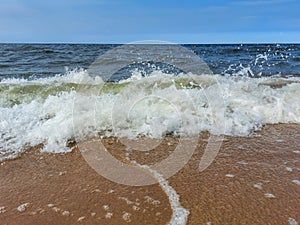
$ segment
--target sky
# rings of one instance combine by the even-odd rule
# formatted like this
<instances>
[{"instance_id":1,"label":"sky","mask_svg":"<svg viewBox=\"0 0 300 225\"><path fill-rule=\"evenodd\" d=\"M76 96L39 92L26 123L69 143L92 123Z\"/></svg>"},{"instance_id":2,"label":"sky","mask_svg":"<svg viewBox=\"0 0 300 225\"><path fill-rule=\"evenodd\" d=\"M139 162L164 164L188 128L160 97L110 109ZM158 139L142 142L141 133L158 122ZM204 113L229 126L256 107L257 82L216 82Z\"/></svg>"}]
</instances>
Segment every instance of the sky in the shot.
<instances>
[{"instance_id":1,"label":"sky","mask_svg":"<svg viewBox=\"0 0 300 225\"><path fill-rule=\"evenodd\" d=\"M124 43L147 40L158 40L178 43L300 43L300 0L185 0L135 0L12 0L0 0L0 43L13 43L17 42L25 43Z\"/></svg>"}]
</instances>

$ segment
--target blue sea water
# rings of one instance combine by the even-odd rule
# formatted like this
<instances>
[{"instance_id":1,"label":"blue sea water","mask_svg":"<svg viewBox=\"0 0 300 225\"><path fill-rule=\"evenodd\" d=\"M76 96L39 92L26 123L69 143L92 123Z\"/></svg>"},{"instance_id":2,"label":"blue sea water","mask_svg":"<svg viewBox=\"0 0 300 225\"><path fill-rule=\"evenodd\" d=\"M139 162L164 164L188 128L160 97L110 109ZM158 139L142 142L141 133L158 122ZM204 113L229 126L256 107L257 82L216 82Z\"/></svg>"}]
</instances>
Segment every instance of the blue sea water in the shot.
<instances>
[{"instance_id":1,"label":"blue sea water","mask_svg":"<svg viewBox=\"0 0 300 225\"><path fill-rule=\"evenodd\" d=\"M120 45L104 44L0 44L0 79L13 77L20 78L37 78L57 75L65 73L66 69L87 68L100 56L106 52ZM300 74L300 44L227 44L229 45L188 44L183 46L197 54L200 58L206 62L214 74L234 74L238 72L243 68L251 68L251 75L255 76L288 75L296 76Z\"/></svg>"},{"instance_id":2,"label":"blue sea water","mask_svg":"<svg viewBox=\"0 0 300 225\"><path fill-rule=\"evenodd\" d=\"M216 134L223 134L237 136L247 136L260 129L266 124L287 123L300 123L300 44L257 44L211 45L192 44L180 46L202 61L208 70L185 73L178 65L196 67L196 63L190 63L191 56L178 52L169 52L160 45L141 50L135 54L158 54L157 60L143 62L137 57L137 61L115 71L109 79L105 79L105 74L93 74L91 68L99 58L104 57L99 68L112 68L116 65L124 65L134 54L130 48L118 48L123 45L99 44L0 44L0 160L14 157L29 147L42 143L46 152L69 152L68 141L72 140L81 141L98 135L134 138L147 135L152 138L161 138L167 134L185 136L194 135L204 131ZM176 65L164 63L168 57L174 56L178 59ZM105 58L107 53L117 48L117 53L113 58Z\"/></svg>"}]
</instances>

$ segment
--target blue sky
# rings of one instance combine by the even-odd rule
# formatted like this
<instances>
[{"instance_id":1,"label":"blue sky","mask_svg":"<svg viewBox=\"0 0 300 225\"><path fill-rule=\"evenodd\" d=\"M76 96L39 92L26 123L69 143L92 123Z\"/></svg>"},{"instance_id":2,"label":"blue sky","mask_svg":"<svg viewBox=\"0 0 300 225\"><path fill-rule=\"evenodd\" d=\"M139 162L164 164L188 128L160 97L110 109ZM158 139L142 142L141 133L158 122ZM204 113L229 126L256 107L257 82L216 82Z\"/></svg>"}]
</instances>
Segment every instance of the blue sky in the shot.
<instances>
[{"instance_id":1,"label":"blue sky","mask_svg":"<svg viewBox=\"0 0 300 225\"><path fill-rule=\"evenodd\" d=\"M300 43L300 0L214 0L185 0L141 0L137 1L131 0L0 0L0 42L61 42L84 43L124 43L145 40L159 40L180 43L228 43L293 42Z\"/></svg>"}]
</instances>

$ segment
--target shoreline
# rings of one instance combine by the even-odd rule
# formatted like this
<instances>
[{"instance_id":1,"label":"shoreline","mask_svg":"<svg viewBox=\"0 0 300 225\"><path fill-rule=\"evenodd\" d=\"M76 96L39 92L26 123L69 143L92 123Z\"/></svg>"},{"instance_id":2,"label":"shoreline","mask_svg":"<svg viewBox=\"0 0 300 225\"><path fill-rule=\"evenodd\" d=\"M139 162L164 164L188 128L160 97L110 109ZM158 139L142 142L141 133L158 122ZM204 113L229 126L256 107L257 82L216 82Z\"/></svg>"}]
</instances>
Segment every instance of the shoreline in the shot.
<instances>
[{"instance_id":1,"label":"shoreline","mask_svg":"<svg viewBox=\"0 0 300 225\"><path fill-rule=\"evenodd\" d=\"M300 188L299 184L300 158L300 124L280 124L278 125L267 125L253 137L226 137L217 156L209 167L201 173L198 169L199 162L203 154L208 134L201 134L196 150L188 162L178 173L168 179L169 184L179 194L181 205L190 212L187 225L210 224L288 224L294 220L300 223ZM145 224L166 224L171 220L172 211L168 197L158 184L140 187L135 187L118 184L108 180L96 173L86 162L78 149L66 154L58 154L40 153L37 146L25 152L16 159L2 162L0 168L0 217L1 225L28 224ZM155 162L167 157L169 153L173 151L178 142L178 138L166 137L156 150L147 152L133 151L134 160L144 163ZM103 143L111 154L120 160L125 161L126 155L126 148L114 138L104 138Z\"/></svg>"}]
</instances>

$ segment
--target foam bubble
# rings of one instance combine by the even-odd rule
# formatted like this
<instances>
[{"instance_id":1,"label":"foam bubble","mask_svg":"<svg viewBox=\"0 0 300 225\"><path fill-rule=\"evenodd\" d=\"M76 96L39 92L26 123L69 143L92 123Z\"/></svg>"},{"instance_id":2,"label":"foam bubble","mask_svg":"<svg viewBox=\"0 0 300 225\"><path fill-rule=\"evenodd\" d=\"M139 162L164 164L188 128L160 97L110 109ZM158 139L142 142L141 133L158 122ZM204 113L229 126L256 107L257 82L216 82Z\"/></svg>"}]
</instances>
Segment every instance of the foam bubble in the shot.
<instances>
[{"instance_id":1,"label":"foam bubble","mask_svg":"<svg viewBox=\"0 0 300 225\"><path fill-rule=\"evenodd\" d=\"M64 216L69 216L70 214L70 212L66 210L67 211L63 211L62 214Z\"/></svg>"},{"instance_id":2,"label":"foam bubble","mask_svg":"<svg viewBox=\"0 0 300 225\"><path fill-rule=\"evenodd\" d=\"M236 176L233 174L226 174L225 176L229 178L232 178Z\"/></svg>"},{"instance_id":3,"label":"foam bubble","mask_svg":"<svg viewBox=\"0 0 300 225\"><path fill-rule=\"evenodd\" d=\"M17 207L17 210L20 212L24 212L29 205L31 203L23 203L25 204L21 204L21 205Z\"/></svg>"},{"instance_id":4,"label":"foam bubble","mask_svg":"<svg viewBox=\"0 0 300 225\"><path fill-rule=\"evenodd\" d=\"M125 220L127 222L131 222L131 214L127 212L125 212L125 214L124 212L122 216L123 220Z\"/></svg>"},{"instance_id":5,"label":"foam bubble","mask_svg":"<svg viewBox=\"0 0 300 225\"><path fill-rule=\"evenodd\" d=\"M0 208L0 214L3 213L7 212L6 211L6 207L2 206Z\"/></svg>"},{"instance_id":6,"label":"foam bubble","mask_svg":"<svg viewBox=\"0 0 300 225\"><path fill-rule=\"evenodd\" d=\"M265 197L268 198L276 198L276 196L271 193L265 193Z\"/></svg>"},{"instance_id":7,"label":"foam bubble","mask_svg":"<svg viewBox=\"0 0 300 225\"><path fill-rule=\"evenodd\" d=\"M263 189L262 184L263 183L256 183L258 184L254 184L253 187L261 190Z\"/></svg>"},{"instance_id":8,"label":"foam bubble","mask_svg":"<svg viewBox=\"0 0 300 225\"><path fill-rule=\"evenodd\" d=\"M293 218L289 217L288 221L290 225L298 225L298 222Z\"/></svg>"},{"instance_id":9,"label":"foam bubble","mask_svg":"<svg viewBox=\"0 0 300 225\"><path fill-rule=\"evenodd\" d=\"M297 179L293 180L292 181L292 182L300 186L300 180L295 180Z\"/></svg>"},{"instance_id":10,"label":"foam bubble","mask_svg":"<svg viewBox=\"0 0 300 225\"><path fill-rule=\"evenodd\" d=\"M106 212L105 218L108 219L112 218L113 214L114 213L109 212L107 214Z\"/></svg>"},{"instance_id":11,"label":"foam bubble","mask_svg":"<svg viewBox=\"0 0 300 225\"><path fill-rule=\"evenodd\" d=\"M85 219L85 216L81 216L83 217L80 217L76 220L79 222Z\"/></svg>"}]
</instances>

